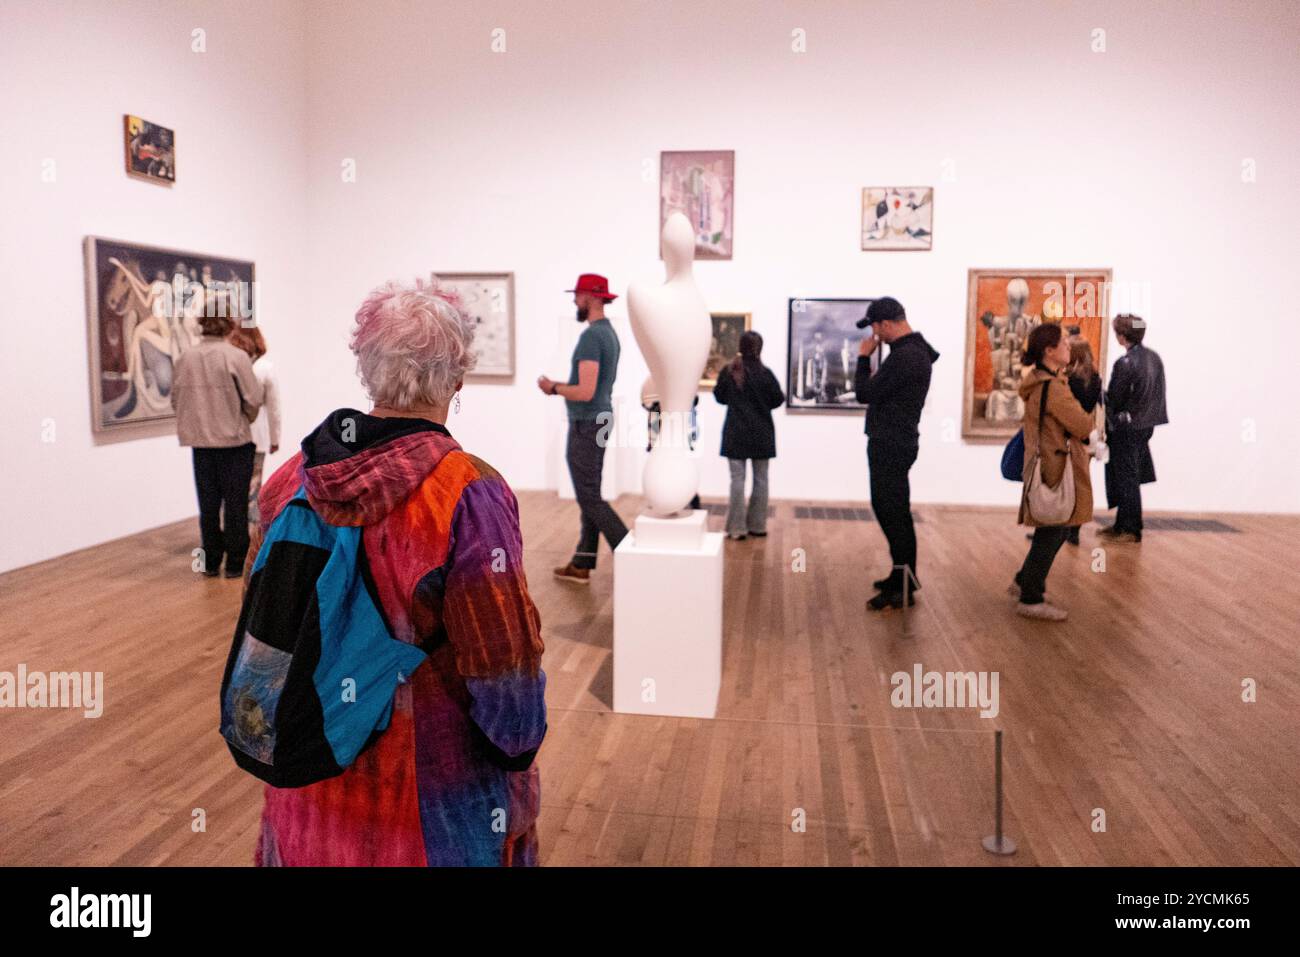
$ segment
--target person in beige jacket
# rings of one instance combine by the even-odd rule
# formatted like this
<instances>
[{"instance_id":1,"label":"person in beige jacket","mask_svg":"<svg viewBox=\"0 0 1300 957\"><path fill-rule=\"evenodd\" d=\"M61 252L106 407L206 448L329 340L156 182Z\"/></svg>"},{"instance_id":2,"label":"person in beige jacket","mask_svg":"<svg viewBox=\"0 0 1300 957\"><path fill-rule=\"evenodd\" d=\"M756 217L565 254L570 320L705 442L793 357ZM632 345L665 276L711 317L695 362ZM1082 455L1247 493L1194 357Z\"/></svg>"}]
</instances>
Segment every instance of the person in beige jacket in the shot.
<instances>
[{"instance_id":1,"label":"person in beige jacket","mask_svg":"<svg viewBox=\"0 0 1300 957\"><path fill-rule=\"evenodd\" d=\"M1022 360L1029 369L1018 390L1024 404L1025 481L1035 453L1040 451L1040 407L1045 403L1041 424L1041 464L1043 481L1054 489L1062 479L1067 465L1073 469L1075 492L1074 511L1066 522L1059 525L1043 526L1031 517L1022 497L1018 523L1034 528L1032 544L1010 591L1019 595L1018 614L1035 619L1062 621L1068 616L1065 610L1044 600L1045 582L1055 556L1073 527L1091 521L1093 507L1089 468L1091 452L1087 444L1095 426L1093 416L1085 412L1071 391L1064 371L1070 362L1070 342L1059 323L1043 323L1031 331Z\"/></svg>"},{"instance_id":2,"label":"person in beige jacket","mask_svg":"<svg viewBox=\"0 0 1300 957\"><path fill-rule=\"evenodd\" d=\"M217 577L224 557L226 578L241 578L249 544L248 501L255 449L250 426L263 403L263 388L254 373L248 354L225 339L235 324L223 315L200 317L203 336L198 344L182 353L175 364L171 403L177 414L177 432L180 445L192 447L194 475L199 506L204 575Z\"/></svg>"}]
</instances>

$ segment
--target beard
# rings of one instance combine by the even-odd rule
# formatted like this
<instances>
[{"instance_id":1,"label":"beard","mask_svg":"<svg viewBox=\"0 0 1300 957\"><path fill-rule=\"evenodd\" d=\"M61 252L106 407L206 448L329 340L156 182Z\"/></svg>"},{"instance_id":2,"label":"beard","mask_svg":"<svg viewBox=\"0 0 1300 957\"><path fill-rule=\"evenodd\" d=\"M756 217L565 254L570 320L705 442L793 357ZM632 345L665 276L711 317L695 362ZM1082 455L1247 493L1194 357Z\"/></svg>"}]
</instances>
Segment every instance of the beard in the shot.
<instances>
[{"instance_id":1,"label":"beard","mask_svg":"<svg viewBox=\"0 0 1300 957\"><path fill-rule=\"evenodd\" d=\"M586 322L589 315L589 306L582 306L577 309L576 314L576 321L581 322Z\"/></svg>"}]
</instances>

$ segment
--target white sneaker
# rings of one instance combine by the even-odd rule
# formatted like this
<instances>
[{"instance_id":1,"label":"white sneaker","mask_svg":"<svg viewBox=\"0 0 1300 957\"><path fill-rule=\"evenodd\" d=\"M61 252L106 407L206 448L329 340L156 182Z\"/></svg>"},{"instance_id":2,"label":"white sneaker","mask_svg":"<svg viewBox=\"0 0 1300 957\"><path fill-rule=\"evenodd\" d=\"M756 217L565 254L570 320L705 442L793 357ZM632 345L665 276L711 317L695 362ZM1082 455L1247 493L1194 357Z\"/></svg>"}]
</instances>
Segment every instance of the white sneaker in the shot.
<instances>
[{"instance_id":1,"label":"white sneaker","mask_svg":"<svg viewBox=\"0 0 1300 957\"><path fill-rule=\"evenodd\" d=\"M1017 603L1017 613L1024 617L1049 621L1064 621L1067 617L1067 611L1045 601L1037 604L1028 605L1021 602Z\"/></svg>"}]
</instances>

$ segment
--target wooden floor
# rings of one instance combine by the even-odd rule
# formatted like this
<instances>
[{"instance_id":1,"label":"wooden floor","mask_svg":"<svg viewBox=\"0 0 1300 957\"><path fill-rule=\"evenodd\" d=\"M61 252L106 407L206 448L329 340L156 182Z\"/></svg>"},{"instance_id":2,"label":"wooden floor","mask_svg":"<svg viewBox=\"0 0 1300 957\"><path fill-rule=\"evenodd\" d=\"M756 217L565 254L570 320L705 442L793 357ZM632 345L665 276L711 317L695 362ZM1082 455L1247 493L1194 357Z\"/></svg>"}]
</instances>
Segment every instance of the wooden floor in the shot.
<instances>
[{"instance_id":1,"label":"wooden floor","mask_svg":"<svg viewBox=\"0 0 1300 957\"><path fill-rule=\"evenodd\" d=\"M901 636L901 613L864 614L865 583L888 569L879 529L865 521L797 520L794 503L777 502L769 538L727 544L723 684L716 721L611 714L612 563L606 553L589 589L554 581L548 569L567 559L578 529L575 505L541 492L520 494L529 580L542 616L551 728L539 757L542 776L541 856L544 864L755 865L1300 864L1300 575L1300 518L1218 515L1241 533L1149 532L1143 545L1109 547L1104 572L1093 571L1094 529L1085 527L1083 548L1064 547L1049 580L1049 594L1072 613L1060 626L1020 620L1004 590L1027 547L1008 511L918 507L922 592L913 616L914 637ZM104 671L106 708L97 721L57 710L0 710L0 864L249 864L260 810L260 785L235 767L215 729L216 694L238 602L240 583L199 578L189 570L197 523L187 521L0 576L0 669ZM970 711L894 709L888 676L920 662L926 670L1000 672L1000 715L990 721ZM1005 731L1006 831L1020 846L1014 858L992 858L979 845L993 827L993 730ZM1258 684L1258 702L1241 701L1246 678ZM630 521L640 503L624 497L617 508ZM806 553L806 571L792 571L793 550ZM190 827L196 807L206 815L206 832ZM1095 808L1105 812L1105 832L1093 831ZM791 829L801 811L807 830Z\"/></svg>"}]
</instances>

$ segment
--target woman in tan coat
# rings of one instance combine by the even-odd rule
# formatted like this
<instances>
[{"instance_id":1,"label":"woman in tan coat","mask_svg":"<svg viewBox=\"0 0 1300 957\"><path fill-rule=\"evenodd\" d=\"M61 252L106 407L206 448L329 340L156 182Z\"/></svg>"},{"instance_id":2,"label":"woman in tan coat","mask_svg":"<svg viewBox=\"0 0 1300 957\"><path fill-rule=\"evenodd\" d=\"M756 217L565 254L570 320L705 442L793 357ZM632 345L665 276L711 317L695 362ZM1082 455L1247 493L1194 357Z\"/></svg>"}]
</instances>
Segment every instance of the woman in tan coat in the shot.
<instances>
[{"instance_id":1,"label":"woman in tan coat","mask_svg":"<svg viewBox=\"0 0 1300 957\"><path fill-rule=\"evenodd\" d=\"M1031 546L1011 589L1019 595L1018 614L1032 618L1059 622L1068 616L1065 610L1045 601L1045 582L1055 556L1072 528L1092 520L1092 498L1089 468L1091 451L1087 445L1094 426L1093 416L1085 412L1071 391L1064 371L1070 362L1070 344L1059 323L1042 323L1030 333L1023 360L1030 369L1018 389L1025 408L1023 421L1026 471L1040 448L1040 405L1045 402L1041 425L1041 464L1043 481L1054 489L1062 479L1068 461L1073 471L1075 498L1073 513L1062 525L1041 525L1029 515L1022 496L1019 523L1035 528Z\"/></svg>"}]
</instances>

